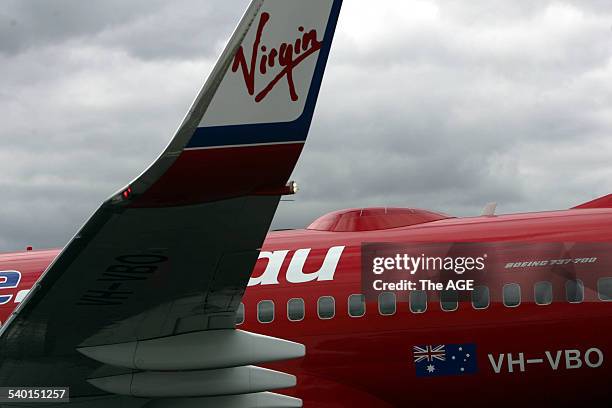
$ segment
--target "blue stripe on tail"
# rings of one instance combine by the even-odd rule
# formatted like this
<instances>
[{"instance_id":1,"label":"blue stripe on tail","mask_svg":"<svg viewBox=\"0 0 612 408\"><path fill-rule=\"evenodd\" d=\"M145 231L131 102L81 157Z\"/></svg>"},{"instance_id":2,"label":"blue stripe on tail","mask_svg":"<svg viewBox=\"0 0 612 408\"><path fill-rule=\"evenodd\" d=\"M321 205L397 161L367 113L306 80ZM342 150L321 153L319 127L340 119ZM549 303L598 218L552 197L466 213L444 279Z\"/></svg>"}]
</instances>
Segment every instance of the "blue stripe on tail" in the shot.
<instances>
[{"instance_id":1,"label":"blue stripe on tail","mask_svg":"<svg viewBox=\"0 0 612 408\"><path fill-rule=\"evenodd\" d=\"M329 54L343 0L334 0L316 66L303 112L299 118L292 122L236 125L207 127L198 127L185 149L204 148L239 145L292 142L304 142L307 138Z\"/></svg>"}]
</instances>

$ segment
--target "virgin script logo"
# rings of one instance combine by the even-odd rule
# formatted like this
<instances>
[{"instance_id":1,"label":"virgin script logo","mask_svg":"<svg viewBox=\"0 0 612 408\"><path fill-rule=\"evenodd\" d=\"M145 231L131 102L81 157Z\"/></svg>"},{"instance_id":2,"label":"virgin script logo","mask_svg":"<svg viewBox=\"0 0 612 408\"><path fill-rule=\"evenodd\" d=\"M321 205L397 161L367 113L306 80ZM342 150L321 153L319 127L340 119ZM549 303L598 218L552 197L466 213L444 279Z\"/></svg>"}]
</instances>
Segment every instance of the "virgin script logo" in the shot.
<instances>
[{"instance_id":1,"label":"virgin script logo","mask_svg":"<svg viewBox=\"0 0 612 408\"><path fill-rule=\"evenodd\" d=\"M232 72L236 72L240 69L242 73L249 95L255 96L255 102L260 103L282 79L286 78L288 84L291 100L295 102L299 99L295 86L293 75L294 70L298 65L320 49L322 44L317 38L317 29L312 29L306 33L303 26L298 27L298 38L292 43L282 43L278 47L268 49L267 45L261 43L262 35L266 26L270 19L270 13L265 12L261 14L254 42L252 46L252 55L248 63L243 46L238 49L232 65ZM255 86L256 73L259 73L262 77L267 75L268 70L277 66L281 68L271 81L256 93Z\"/></svg>"}]
</instances>

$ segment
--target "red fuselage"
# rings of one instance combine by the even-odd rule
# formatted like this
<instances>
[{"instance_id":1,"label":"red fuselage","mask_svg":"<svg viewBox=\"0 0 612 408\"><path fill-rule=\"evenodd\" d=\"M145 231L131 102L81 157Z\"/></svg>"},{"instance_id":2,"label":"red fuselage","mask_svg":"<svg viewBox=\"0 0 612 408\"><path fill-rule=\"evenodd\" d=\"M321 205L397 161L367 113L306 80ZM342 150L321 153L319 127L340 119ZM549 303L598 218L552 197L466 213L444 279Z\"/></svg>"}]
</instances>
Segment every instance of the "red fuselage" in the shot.
<instances>
[{"instance_id":1,"label":"red fuselage","mask_svg":"<svg viewBox=\"0 0 612 408\"><path fill-rule=\"evenodd\" d=\"M533 287L541 278L526 272L503 272L490 283L491 303L486 309L476 310L469 300L461 300L456 311L442 311L439 301L430 299L425 312L415 314L406 303L399 302L394 314L382 315L376 300L367 299L365 315L358 317L348 316L348 297L361 292L361 245L365 242L532 242L612 242L612 209L582 209L562 211L470 218L449 218L405 227L353 232L334 232L310 230L295 230L269 233L262 252L287 251L279 266L277 276L249 287L243 299L245 318L238 328L306 344L306 356L301 359L270 364L269 367L297 375L298 385L284 393L302 398L305 407L478 406L574 406L596 402L609 407L612 351L612 303L601 300L597 291L599 278L612 277L612 269L574 276L584 283L584 300L579 303L564 302L566 277L559 275L551 278L555 301L548 305L534 304ZM413 346L427 344L469 344L476 344L478 371L469 375L422 378L415 374ZM0 308L0 320L4 323L23 295L18 292L31 288L59 251L45 250L0 255L0 271L18 271L21 277L17 288L0 288L0 296L12 295ZM330 248L343 247L332 279L290 283L286 277L291 260L298 250L309 249L301 271L305 273L319 270ZM518 307L507 307L501 301L503 284L519 283L523 300ZM305 315L301 321L289 321L286 302L295 298L304 299ZM335 299L334 317L322 320L317 313L318 299L329 295ZM258 302L266 300L274 302L274 319L267 323L258 322ZM253 273L255 279L266 271L270 260L260 259Z\"/></svg>"}]
</instances>

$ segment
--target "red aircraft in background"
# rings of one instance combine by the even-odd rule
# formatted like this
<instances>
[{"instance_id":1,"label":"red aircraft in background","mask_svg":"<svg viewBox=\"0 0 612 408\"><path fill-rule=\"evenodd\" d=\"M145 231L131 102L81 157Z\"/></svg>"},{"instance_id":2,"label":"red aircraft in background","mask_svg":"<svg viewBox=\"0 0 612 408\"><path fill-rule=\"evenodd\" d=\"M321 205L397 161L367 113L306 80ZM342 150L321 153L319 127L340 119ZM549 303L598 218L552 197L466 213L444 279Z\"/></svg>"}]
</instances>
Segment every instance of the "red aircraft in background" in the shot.
<instances>
[{"instance_id":1,"label":"red aircraft in background","mask_svg":"<svg viewBox=\"0 0 612 408\"><path fill-rule=\"evenodd\" d=\"M295 184L287 183L307 136L341 4L341 0L254 0L170 144L155 163L133 182L104 202L64 249L0 254L0 387L70 387L71 405L87 407L297 407L520 406L606 406L610 405L612 302L612 194L563 211L497 215L489 208L483 216L460 218L425 210L400 208L349 209L322 216L305 229L267 232L281 196L296 192ZM454 260L478 253L486 260L472 287L436 290L420 286L408 291L382 285L402 274L373 274L368 261L399 249L417 258L439 253ZM414 281L442 282L438 269L404 275ZM463 271L457 278L468 280L475 275Z\"/></svg>"}]
</instances>

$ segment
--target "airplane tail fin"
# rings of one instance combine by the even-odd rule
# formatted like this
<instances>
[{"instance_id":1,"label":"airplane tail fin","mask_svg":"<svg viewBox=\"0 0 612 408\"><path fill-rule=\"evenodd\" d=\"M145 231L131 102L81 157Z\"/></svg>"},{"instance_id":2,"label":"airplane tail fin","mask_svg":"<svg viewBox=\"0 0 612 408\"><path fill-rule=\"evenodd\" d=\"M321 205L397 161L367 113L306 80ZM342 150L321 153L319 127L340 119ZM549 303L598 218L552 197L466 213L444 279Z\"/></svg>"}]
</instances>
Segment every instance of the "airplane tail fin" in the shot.
<instances>
[{"instance_id":1,"label":"airplane tail fin","mask_svg":"<svg viewBox=\"0 0 612 408\"><path fill-rule=\"evenodd\" d=\"M253 0L249 6L228 44L173 139L157 161L130 186L135 197L140 197L134 205L149 206L181 205L261 192L275 192L284 187L295 165L308 134L341 6L342 0ZM195 189L193 183L195 179L202 189Z\"/></svg>"},{"instance_id":2,"label":"airplane tail fin","mask_svg":"<svg viewBox=\"0 0 612 408\"><path fill-rule=\"evenodd\" d=\"M571 208L574 209L580 209L603 208L612 208L612 193L607 195L603 196L587 202L581 204Z\"/></svg>"}]
</instances>

